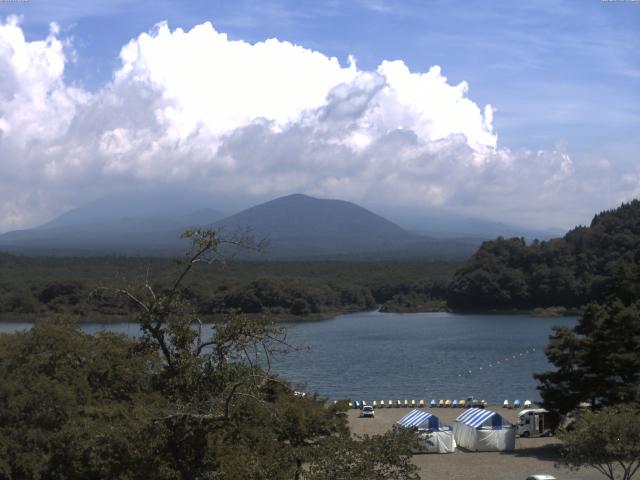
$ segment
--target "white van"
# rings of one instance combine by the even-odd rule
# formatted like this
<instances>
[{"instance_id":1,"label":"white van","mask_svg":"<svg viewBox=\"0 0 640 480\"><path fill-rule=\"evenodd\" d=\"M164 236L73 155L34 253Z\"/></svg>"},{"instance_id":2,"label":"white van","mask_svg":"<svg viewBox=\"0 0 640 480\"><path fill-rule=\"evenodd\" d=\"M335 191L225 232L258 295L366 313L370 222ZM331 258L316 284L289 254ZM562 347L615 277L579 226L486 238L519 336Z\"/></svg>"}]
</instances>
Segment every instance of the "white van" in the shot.
<instances>
[{"instance_id":1,"label":"white van","mask_svg":"<svg viewBox=\"0 0 640 480\"><path fill-rule=\"evenodd\" d=\"M536 409L525 409L518 413L517 434L521 437L535 437L548 436L552 435L557 424L554 417L547 410L540 408Z\"/></svg>"}]
</instances>

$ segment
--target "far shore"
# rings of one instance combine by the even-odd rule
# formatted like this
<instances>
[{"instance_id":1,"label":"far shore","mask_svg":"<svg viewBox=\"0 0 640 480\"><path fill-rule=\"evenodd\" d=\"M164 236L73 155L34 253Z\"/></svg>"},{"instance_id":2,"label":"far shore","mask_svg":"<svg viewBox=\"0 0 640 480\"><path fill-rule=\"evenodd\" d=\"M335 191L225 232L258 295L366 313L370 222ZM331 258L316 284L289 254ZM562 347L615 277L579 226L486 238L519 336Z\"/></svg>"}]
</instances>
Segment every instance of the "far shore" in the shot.
<instances>
[{"instance_id":1,"label":"far shore","mask_svg":"<svg viewBox=\"0 0 640 480\"><path fill-rule=\"evenodd\" d=\"M579 309L566 309L562 307L538 308L533 309L493 310L453 310L446 308L432 308L415 310L408 308L397 311L383 308L379 306L374 310L350 310L315 313L302 316L290 314L278 314L266 313L255 314L251 313L245 315L256 318L267 317L277 323L292 323L330 320L338 316L359 313L378 311L382 313L409 314L443 312L458 315L528 315L536 317L558 317L577 316L581 313ZM0 323L34 323L41 319L56 315L69 316L77 319L79 324L118 324L135 322L134 314L130 315L111 315L96 313L90 314L91 320L86 319L86 317L67 313L48 312L44 313L18 313L2 312L0 316ZM212 315L201 315L200 318L204 324L224 319L226 314L216 314Z\"/></svg>"}]
</instances>

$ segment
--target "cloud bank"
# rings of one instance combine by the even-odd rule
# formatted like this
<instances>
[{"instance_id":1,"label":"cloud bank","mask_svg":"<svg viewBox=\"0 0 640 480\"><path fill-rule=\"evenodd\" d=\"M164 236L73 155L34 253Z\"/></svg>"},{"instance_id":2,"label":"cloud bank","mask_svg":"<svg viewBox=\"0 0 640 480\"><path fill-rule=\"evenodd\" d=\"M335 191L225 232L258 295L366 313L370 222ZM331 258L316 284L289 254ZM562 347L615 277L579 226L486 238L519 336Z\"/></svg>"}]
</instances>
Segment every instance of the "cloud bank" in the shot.
<instances>
[{"instance_id":1,"label":"cloud bank","mask_svg":"<svg viewBox=\"0 0 640 480\"><path fill-rule=\"evenodd\" d=\"M120 64L107 85L93 93L65 79L65 67L73 53L72 46L61 40L55 24L45 40L27 41L16 17L9 17L0 28L0 230L31 226L81 201L123 186L163 184L210 191L221 195L263 198L294 192L359 201L430 207L443 206L470 213L535 219L570 196L592 195L599 187L579 181L573 161L565 151L512 151L499 145L493 126L493 107L476 105L468 96L468 84L451 85L437 65L422 73L412 72L401 60L383 61L375 71L361 71L352 57L346 65L321 53L274 38L254 44L231 40L208 22L185 31L161 24L127 43L120 52Z\"/></svg>"}]
</instances>

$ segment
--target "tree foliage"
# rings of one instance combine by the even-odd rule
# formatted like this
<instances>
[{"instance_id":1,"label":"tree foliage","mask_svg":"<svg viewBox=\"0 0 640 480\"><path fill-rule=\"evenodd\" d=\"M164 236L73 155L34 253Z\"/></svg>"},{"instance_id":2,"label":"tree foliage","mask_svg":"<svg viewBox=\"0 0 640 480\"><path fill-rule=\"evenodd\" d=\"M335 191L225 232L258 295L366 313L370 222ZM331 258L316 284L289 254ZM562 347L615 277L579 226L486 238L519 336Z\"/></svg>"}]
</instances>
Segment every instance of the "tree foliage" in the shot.
<instances>
[{"instance_id":1,"label":"tree foliage","mask_svg":"<svg viewBox=\"0 0 640 480\"><path fill-rule=\"evenodd\" d=\"M126 478L130 466L139 463L143 469L151 458L150 443L145 440L147 428L155 413L167 404L154 386L154 378L161 370L160 358L153 352L142 349L124 336L111 333L100 333L94 336L85 335L73 324L63 319L39 322L30 331L0 336L0 479L47 478Z\"/></svg>"},{"instance_id":2,"label":"tree foliage","mask_svg":"<svg viewBox=\"0 0 640 480\"><path fill-rule=\"evenodd\" d=\"M577 407L580 402L588 401L594 406L633 402L640 403L640 300L626 307L620 299L606 305L592 304L586 307L575 328L555 327L546 354L551 364L555 366L555 371L536 374L535 378L541 383L539 387L545 406L561 413L566 413Z\"/></svg>"},{"instance_id":3,"label":"tree foliage","mask_svg":"<svg viewBox=\"0 0 640 480\"><path fill-rule=\"evenodd\" d=\"M181 294L206 319L233 311L257 315L268 315L282 319L315 318L371 309L380 304L388 311L421 311L443 306L448 284L459 264L421 261L344 261L236 261L191 271L181 284ZM0 315L13 320L26 317L35 318L51 314L68 314L108 321L132 318L136 306L123 298L90 294L99 287L106 285L127 289L149 282L157 292L169 288L181 266L165 258L115 257L24 257L0 253Z\"/></svg>"},{"instance_id":4,"label":"tree foliage","mask_svg":"<svg viewBox=\"0 0 640 480\"><path fill-rule=\"evenodd\" d=\"M581 412L575 423L571 427L560 432L560 437L564 442L561 462L576 469L586 466L594 468L611 480L631 480L640 468L640 407L627 405L620 405L613 407L606 407L596 412L588 411Z\"/></svg>"},{"instance_id":5,"label":"tree foliage","mask_svg":"<svg viewBox=\"0 0 640 480\"><path fill-rule=\"evenodd\" d=\"M371 437L367 436L345 440L337 439L331 439L325 447L326 451L311 461L305 478L309 480L415 480L419 479L411 462L412 449L415 445L416 438L413 432L407 431L389 432L381 436Z\"/></svg>"},{"instance_id":6,"label":"tree foliage","mask_svg":"<svg viewBox=\"0 0 640 480\"><path fill-rule=\"evenodd\" d=\"M617 298L629 302L640 297L640 200L635 200L614 210L604 212L595 216L589 227L578 227L567 233L564 237L544 242L535 241L528 246L522 238L498 239L484 244L456 273L450 285L448 297L448 304L455 309L514 309L559 306L574 308L593 302L602 302Z\"/></svg>"}]
</instances>

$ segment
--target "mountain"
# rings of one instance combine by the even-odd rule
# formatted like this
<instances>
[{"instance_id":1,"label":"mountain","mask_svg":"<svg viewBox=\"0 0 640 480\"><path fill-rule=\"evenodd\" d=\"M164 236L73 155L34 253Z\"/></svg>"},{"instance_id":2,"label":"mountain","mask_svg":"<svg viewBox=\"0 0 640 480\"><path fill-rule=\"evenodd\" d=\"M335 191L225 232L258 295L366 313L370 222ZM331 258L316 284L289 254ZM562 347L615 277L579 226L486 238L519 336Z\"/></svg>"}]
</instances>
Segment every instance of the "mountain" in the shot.
<instances>
[{"instance_id":1,"label":"mountain","mask_svg":"<svg viewBox=\"0 0 640 480\"><path fill-rule=\"evenodd\" d=\"M480 245L478 239L435 239L409 232L388 220L356 204L340 200L319 199L300 194L289 195L257 205L225 218L217 211L201 208L207 201L202 198L188 199L182 196L145 197L144 192L111 196L72 210L35 229L11 232L0 236L0 248L14 252L49 254L123 254L146 255L183 253L188 244L178 236L187 227L212 226L226 236L249 232L253 239L269 241L269 248L259 258L286 259L300 258L363 259L425 257L441 259L467 257ZM252 258L258 255L250 252L241 252L245 257Z\"/></svg>"},{"instance_id":2,"label":"mountain","mask_svg":"<svg viewBox=\"0 0 640 480\"><path fill-rule=\"evenodd\" d=\"M248 230L252 237L259 239L267 239L270 243L269 254L277 256L290 256L328 254L335 255L365 251L369 252L394 250L419 241L420 237L405 230L382 217L353 203L340 200L319 199L300 194L295 194L276 199L250 208L215 223L213 227L228 235Z\"/></svg>"},{"instance_id":3,"label":"mountain","mask_svg":"<svg viewBox=\"0 0 640 480\"><path fill-rule=\"evenodd\" d=\"M188 225L194 222L198 224L215 222L225 215L206 206L212 202L211 198L202 194L173 190L152 190L147 189L138 191L126 191L112 194L78 207L59 216L36 229L44 229L63 228L114 223L122 223L122 219L134 219L143 220L143 228L150 227L154 229L164 223L167 230L166 224ZM147 226L147 220L152 223Z\"/></svg>"},{"instance_id":4,"label":"mountain","mask_svg":"<svg viewBox=\"0 0 640 480\"><path fill-rule=\"evenodd\" d=\"M487 219L471 217L435 208L426 209L413 207L398 207L382 205L372 207L378 212L409 231L435 238L475 238L488 240L500 237L522 237L529 241L536 239L546 240L564 235L565 230L555 228L541 229L512 225Z\"/></svg>"},{"instance_id":5,"label":"mountain","mask_svg":"<svg viewBox=\"0 0 640 480\"><path fill-rule=\"evenodd\" d=\"M107 253L130 254L172 254L185 248L185 244L175 232L196 226L212 224L226 215L204 206L210 200L204 195L174 191L157 191L143 190L113 194L71 210L36 228L10 232L0 236L0 248L14 252L44 254L102 254Z\"/></svg>"},{"instance_id":6,"label":"mountain","mask_svg":"<svg viewBox=\"0 0 640 480\"><path fill-rule=\"evenodd\" d=\"M332 199L319 199L300 194L292 194L252 207L215 223L214 227L225 235L233 235L247 233L256 240L266 239L269 245L266 253L267 257L285 259L312 258L351 259L412 258L417 257L439 259L466 258L481 244L477 239L434 239L410 232L381 216L351 202Z\"/></svg>"}]
</instances>

